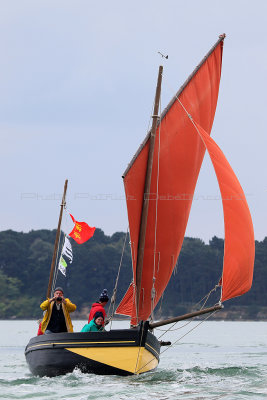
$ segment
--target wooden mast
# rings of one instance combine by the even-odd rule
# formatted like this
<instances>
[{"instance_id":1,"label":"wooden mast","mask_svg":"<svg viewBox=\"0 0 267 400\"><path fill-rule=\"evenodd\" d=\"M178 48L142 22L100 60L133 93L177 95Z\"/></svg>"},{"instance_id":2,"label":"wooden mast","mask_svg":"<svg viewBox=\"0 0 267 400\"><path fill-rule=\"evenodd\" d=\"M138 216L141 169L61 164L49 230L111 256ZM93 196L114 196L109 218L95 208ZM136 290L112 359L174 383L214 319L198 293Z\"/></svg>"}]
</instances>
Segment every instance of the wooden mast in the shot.
<instances>
[{"instance_id":1,"label":"wooden mast","mask_svg":"<svg viewBox=\"0 0 267 400\"><path fill-rule=\"evenodd\" d=\"M156 131L159 115L158 115L161 90L162 74L163 70L163 66L159 66L157 85L155 97L154 109L152 117L153 121L151 130L148 159L146 175L144 193L143 205L141 217L140 230L139 236L137 257L136 274L136 299L137 321L138 323L139 311L139 307L141 288L141 283L143 266L146 232L147 220L149 203L150 191L151 179L153 162L153 158L155 143L155 139Z\"/></svg>"},{"instance_id":2,"label":"wooden mast","mask_svg":"<svg viewBox=\"0 0 267 400\"><path fill-rule=\"evenodd\" d=\"M53 256L51 264L49 281L47 291L47 298L50 298L51 294L51 290L53 277L54 273L56 259L58 248L60 234L61 224L62 219L63 209L66 203L65 202L66 192L67 190L68 180L65 180L64 190L62 200L60 207L61 207L60 212L55 242Z\"/></svg>"}]
</instances>

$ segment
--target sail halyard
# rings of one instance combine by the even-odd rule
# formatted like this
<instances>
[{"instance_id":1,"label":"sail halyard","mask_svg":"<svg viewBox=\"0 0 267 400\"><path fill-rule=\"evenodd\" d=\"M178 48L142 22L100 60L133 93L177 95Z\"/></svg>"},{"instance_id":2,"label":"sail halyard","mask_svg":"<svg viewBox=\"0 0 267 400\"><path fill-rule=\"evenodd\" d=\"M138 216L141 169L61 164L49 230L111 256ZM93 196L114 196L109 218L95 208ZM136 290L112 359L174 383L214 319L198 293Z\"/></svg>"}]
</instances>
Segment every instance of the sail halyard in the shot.
<instances>
[{"instance_id":1,"label":"sail halyard","mask_svg":"<svg viewBox=\"0 0 267 400\"><path fill-rule=\"evenodd\" d=\"M167 285L177 261L181 248L190 211L196 184L205 152L205 147L200 137L195 134L195 130L181 105L182 104L190 113L206 130L210 134L216 108L220 81L223 45L224 37L220 37L209 53L190 76L186 83L175 96L163 113L160 119L161 139L159 159L160 165L160 172L157 167L158 161L159 141L158 137L159 125L156 136L151 181L150 197L144 255L144 268L142 272L142 293L140 297L139 314L139 319L146 320L151 313L151 291L154 285L155 295L154 307L155 307ZM145 176L149 147L149 138L147 137L134 157L124 174L124 182L127 204L132 254L136 254L139 237L142 203L145 181ZM117 313L123 313L123 309L126 303L124 299L117 309ZM157 242L155 246L155 228L156 214L158 220L156 231ZM136 261L133 257L133 270L136 271ZM131 314L133 323L135 314L133 309ZM156 270L154 275L155 256L156 258ZM158 190L157 189L157 179L159 179ZM131 299L132 305L135 299Z\"/></svg>"}]
</instances>

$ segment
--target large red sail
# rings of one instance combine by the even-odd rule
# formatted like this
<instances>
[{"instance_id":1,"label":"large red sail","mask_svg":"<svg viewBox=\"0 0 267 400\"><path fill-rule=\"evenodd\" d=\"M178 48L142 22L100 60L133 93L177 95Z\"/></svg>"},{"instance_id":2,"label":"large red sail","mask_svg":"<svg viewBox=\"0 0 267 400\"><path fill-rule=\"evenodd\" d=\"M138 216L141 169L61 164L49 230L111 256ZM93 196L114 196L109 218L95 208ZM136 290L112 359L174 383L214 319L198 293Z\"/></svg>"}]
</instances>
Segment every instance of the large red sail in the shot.
<instances>
[{"instance_id":1,"label":"large red sail","mask_svg":"<svg viewBox=\"0 0 267 400\"><path fill-rule=\"evenodd\" d=\"M252 284L253 276L255 250L254 231L251 217L244 192L238 180L226 158L216 143L205 131L202 127L196 124L197 130L205 145L211 158L220 188L224 213L225 238L224 255L224 262L222 280L222 291L221 302L243 294L249 290Z\"/></svg>"},{"instance_id":2,"label":"large red sail","mask_svg":"<svg viewBox=\"0 0 267 400\"><path fill-rule=\"evenodd\" d=\"M196 135L195 128L185 112L184 107L197 122L210 134L216 109L221 72L223 44L222 36L179 91L162 114L156 136L150 191L143 267L138 315L138 321L136 320L135 301L127 292L116 313L128 314L125 310L132 306L132 323L148 319L167 285L177 261L183 241L195 188L205 151L205 147L200 137ZM124 183L126 195L129 224L133 267L133 287L135 287L136 279L136 266L141 214L142 210L149 144L149 134L134 157L124 175ZM134 289L129 289L134 293Z\"/></svg>"}]
</instances>

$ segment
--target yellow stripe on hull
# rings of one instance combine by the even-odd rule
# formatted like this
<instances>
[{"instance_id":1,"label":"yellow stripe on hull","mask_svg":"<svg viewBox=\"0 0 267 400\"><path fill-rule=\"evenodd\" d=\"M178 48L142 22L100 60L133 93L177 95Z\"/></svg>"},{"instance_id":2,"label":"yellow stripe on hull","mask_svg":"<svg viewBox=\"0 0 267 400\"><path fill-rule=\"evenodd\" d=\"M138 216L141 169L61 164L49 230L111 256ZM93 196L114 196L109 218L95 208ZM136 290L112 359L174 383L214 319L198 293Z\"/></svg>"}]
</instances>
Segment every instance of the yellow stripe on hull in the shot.
<instances>
[{"instance_id":1,"label":"yellow stripe on hull","mask_svg":"<svg viewBox=\"0 0 267 400\"><path fill-rule=\"evenodd\" d=\"M106 347L70 348L65 349L69 351L80 355L84 357L106 365L126 371L134 374L138 374L152 370L156 368L158 364L157 358L145 348L136 346L137 347Z\"/></svg>"},{"instance_id":2,"label":"yellow stripe on hull","mask_svg":"<svg viewBox=\"0 0 267 400\"><path fill-rule=\"evenodd\" d=\"M75 345L80 344L93 344L91 343L98 344L110 344L115 342L106 341L96 342L97 341L92 342L88 341L89 342L82 341L84 342L53 342L43 343L31 346L28 346L28 350L34 349L34 348L47 346L62 345L71 345L75 343ZM130 341L124 341L116 342L120 344L129 343L133 343L136 341L132 340L133 341L128 340Z\"/></svg>"}]
</instances>

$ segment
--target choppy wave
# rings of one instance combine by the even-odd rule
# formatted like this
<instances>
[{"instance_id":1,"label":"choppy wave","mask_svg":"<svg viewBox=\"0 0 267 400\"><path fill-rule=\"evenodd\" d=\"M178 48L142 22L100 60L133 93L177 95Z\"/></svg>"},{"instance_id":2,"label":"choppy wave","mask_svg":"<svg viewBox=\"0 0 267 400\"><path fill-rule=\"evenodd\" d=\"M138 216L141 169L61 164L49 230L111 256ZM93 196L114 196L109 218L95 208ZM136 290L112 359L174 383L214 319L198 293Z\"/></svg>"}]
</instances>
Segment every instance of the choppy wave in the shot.
<instances>
[{"instance_id":1,"label":"choppy wave","mask_svg":"<svg viewBox=\"0 0 267 400\"><path fill-rule=\"evenodd\" d=\"M236 376L253 377L257 377L261 376L261 371L259 368L255 367L245 367L231 366L215 368L207 367L200 367L196 366L187 370L189 372L196 375L197 376L202 376L215 375L219 377L231 377ZM186 371L181 369L177 369L177 372L183 373Z\"/></svg>"},{"instance_id":2,"label":"choppy wave","mask_svg":"<svg viewBox=\"0 0 267 400\"><path fill-rule=\"evenodd\" d=\"M111 400L130 400L137 399L141 400L154 399L164 400L176 398L182 396L183 399L245 399L249 398L258 399L266 397L267 393L266 385L262 385L262 376L260 368L254 367L219 367L215 368L195 366L187 369L176 368L176 370L165 368L159 368L153 372L137 376L122 377L114 376L98 376L83 374L78 370L64 376L50 378L44 377L40 378L32 376L24 370L26 376L14 378L0 379L1 391L5 399L38 399L38 398L67 400L71 399L92 400L107 398Z\"/></svg>"}]
</instances>

